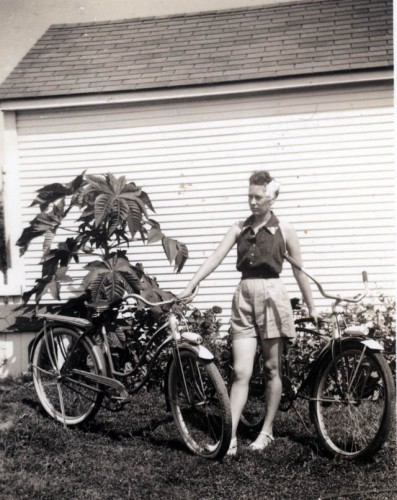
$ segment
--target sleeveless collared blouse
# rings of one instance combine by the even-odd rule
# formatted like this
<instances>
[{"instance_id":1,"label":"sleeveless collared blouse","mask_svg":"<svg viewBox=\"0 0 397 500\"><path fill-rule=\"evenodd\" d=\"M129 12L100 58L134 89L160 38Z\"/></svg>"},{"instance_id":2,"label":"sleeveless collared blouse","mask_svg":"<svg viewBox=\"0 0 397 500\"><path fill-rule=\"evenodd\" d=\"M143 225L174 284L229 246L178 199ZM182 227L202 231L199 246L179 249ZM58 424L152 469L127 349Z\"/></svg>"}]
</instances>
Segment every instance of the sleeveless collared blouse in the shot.
<instances>
[{"instance_id":1,"label":"sleeveless collared blouse","mask_svg":"<svg viewBox=\"0 0 397 500\"><path fill-rule=\"evenodd\" d=\"M237 241L237 270L242 273L242 279L249 278L278 278L281 272L284 258L283 256L286 250L285 242L279 224L279 220L272 212L269 221L264 225L259 228L256 234L253 228L254 217L251 216L247 218L239 235Z\"/></svg>"}]
</instances>

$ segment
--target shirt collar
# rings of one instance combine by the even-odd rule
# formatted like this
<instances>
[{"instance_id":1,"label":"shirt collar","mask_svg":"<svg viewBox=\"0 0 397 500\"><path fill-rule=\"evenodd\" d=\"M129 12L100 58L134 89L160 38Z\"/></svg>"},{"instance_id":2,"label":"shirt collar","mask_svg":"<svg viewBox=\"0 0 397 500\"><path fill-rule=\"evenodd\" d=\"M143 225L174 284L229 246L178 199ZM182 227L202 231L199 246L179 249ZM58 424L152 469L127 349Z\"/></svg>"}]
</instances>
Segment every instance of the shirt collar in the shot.
<instances>
[{"instance_id":1,"label":"shirt collar","mask_svg":"<svg viewBox=\"0 0 397 500\"><path fill-rule=\"evenodd\" d=\"M259 231L265 229L273 235L275 234L279 226L279 221L275 214L271 211L271 216L267 223L262 226L257 230ZM242 232L247 231L245 230L251 229L253 233L254 231L253 225L254 218L253 214L244 221L243 229L242 227Z\"/></svg>"}]
</instances>

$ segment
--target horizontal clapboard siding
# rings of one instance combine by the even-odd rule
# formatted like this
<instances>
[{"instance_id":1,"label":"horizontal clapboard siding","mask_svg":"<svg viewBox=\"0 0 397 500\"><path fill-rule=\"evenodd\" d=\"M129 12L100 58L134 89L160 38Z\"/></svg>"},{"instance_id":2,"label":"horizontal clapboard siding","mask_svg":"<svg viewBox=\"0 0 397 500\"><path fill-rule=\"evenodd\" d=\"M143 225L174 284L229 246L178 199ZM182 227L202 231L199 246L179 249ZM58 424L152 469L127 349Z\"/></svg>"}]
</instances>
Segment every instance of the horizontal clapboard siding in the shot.
<instances>
[{"instance_id":1,"label":"horizontal clapboard siding","mask_svg":"<svg viewBox=\"0 0 397 500\"><path fill-rule=\"evenodd\" d=\"M392 87L386 83L304 91L292 91L240 97L214 98L159 104L141 104L46 111L19 112L17 119L23 221L25 225L35 216L35 209L29 207L35 191L45 183L67 181L85 170L93 174L111 172L134 181L148 192L158 213L154 216L166 234L185 242L189 246L190 258L181 275L174 275L159 245L143 246L138 240L130 253L133 261L144 262L147 272L157 276L161 285L176 292L182 289L197 268L216 247L228 227L236 220L247 217L247 178L253 170L266 168L282 183L280 198L275 206L276 214L294 224L300 237L305 266L331 291L354 294L361 290L361 271L366 268L374 287L389 295L394 294L394 196ZM204 282L195 303L202 309L217 304L223 306L225 322L229 319L231 297L238 278L235 268L235 248L218 269ZM24 259L27 286L32 287L40 271L41 241L32 244ZM291 296L300 295L287 265L283 274ZM87 258L69 273L78 281ZM320 308L327 304L315 293ZM69 295L66 284L63 298Z\"/></svg>"}]
</instances>

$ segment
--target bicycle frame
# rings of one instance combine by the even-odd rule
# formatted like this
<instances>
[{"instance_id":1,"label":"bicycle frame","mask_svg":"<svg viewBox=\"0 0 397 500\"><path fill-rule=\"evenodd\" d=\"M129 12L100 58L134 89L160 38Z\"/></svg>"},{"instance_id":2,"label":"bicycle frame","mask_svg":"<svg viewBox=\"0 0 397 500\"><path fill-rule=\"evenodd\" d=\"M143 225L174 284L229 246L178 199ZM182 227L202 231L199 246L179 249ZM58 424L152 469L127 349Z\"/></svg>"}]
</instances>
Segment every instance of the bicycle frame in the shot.
<instances>
[{"instance_id":1,"label":"bicycle frame","mask_svg":"<svg viewBox=\"0 0 397 500\"><path fill-rule=\"evenodd\" d=\"M95 417L103 403L109 410L118 411L147 383L161 354L165 348L168 361L163 390L167 409L171 411L175 425L185 445L194 453L205 458L221 459L229 448L232 430L232 422L229 399L226 388L210 351L201 345L202 337L196 333L187 331L188 323L184 318L184 328L179 325L179 312L175 308L167 312L167 318L160 327L151 329L151 334L142 338L136 329L138 319L130 305L123 309L121 300L115 308L104 302L87 304L87 308L92 311L91 320L58 315L44 314L37 315L44 320L44 325L36 338L30 356L34 387L40 402L47 414L66 427L76 426ZM149 306L172 305L179 301L176 297L168 301L151 303L139 295L129 295L124 300L131 298L142 301ZM132 319L121 323L120 316L124 309ZM126 326L126 338L118 335ZM139 336L138 345L134 344Z\"/></svg>"},{"instance_id":2,"label":"bicycle frame","mask_svg":"<svg viewBox=\"0 0 397 500\"><path fill-rule=\"evenodd\" d=\"M328 352L331 351L334 364L337 352L341 352L343 343L349 341L352 337L348 337L342 338L342 331L339 319L340 312L336 309L343 303L358 303L367 295L369 290L368 285L368 277L365 270L362 274L365 288L362 293L352 298L342 297L339 295L333 295L326 292L318 281L307 271L301 266L288 254L284 254L285 259L294 267L303 273L314 282L324 298L328 298L333 300L331 307L331 325L332 337L320 352L316 360L313 362L308 375L303 381L296 392L296 396L304 397L301 393L309 386L318 370L318 369ZM364 353L367 348L375 351L379 351L383 350L383 346L378 342L372 339L367 339L363 333L359 332L359 336L355 333L353 337L359 341L365 346ZM348 328L344 331L349 334ZM315 334L314 330L312 333Z\"/></svg>"},{"instance_id":3,"label":"bicycle frame","mask_svg":"<svg viewBox=\"0 0 397 500\"><path fill-rule=\"evenodd\" d=\"M88 320L59 315L45 314L36 315L44 320L44 326L36 338L31 350L32 354L36 345L41 338L51 339L51 328L62 326L71 328L79 335L71 350L65 353L65 358L61 367L57 367L60 372L60 376L64 376L68 367L67 359L73 356L81 341L85 337L100 333L104 348L104 353L100 349L99 357L102 361L102 369L104 376L80 370L73 369L75 373L97 382L103 386L116 390L120 396L112 398L123 403L131 402L131 396L137 393L148 381L160 353L167 347L171 346L170 362L174 357L183 378L179 352L182 348L192 351L200 358L209 361L214 359L213 355L190 334L187 339L185 334L179 331L179 323L175 313L171 312L167 321L155 331L148 341L135 366L130 370L122 372L116 370L112 358L112 350L109 342L106 321L101 322L99 329ZM134 375L144 364L145 357L155 340L167 330L168 336L156 349L147 367L145 375L134 388L128 388L117 378L127 378ZM142 301L150 306L159 306L150 302L138 295L132 294L125 297L125 301L130 298ZM174 299L161 304L166 305L174 303ZM106 309L101 313L97 312L98 316L110 310Z\"/></svg>"}]
</instances>

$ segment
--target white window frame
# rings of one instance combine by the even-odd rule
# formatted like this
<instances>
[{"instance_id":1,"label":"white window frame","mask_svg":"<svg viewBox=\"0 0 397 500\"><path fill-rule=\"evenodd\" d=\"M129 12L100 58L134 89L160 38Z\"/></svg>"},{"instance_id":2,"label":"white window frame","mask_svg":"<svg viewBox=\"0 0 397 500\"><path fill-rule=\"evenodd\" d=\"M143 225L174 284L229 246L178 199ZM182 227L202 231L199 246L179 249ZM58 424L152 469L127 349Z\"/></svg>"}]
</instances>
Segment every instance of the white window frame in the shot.
<instances>
[{"instance_id":1,"label":"white window frame","mask_svg":"<svg viewBox=\"0 0 397 500\"><path fill-rule=\"evenodd\" d=\"M7 252L7 283L0 282L0 296L21 295L24 289L24 273L23 262L16 243L22 231L21 206L20 183L18 153L16 119L16 113L12 111L4 111L0 113L0 153L2 150L2 167L0 183L0 187L3 193L4 217L4 228Z\"/></svg>"}]
</instances>

